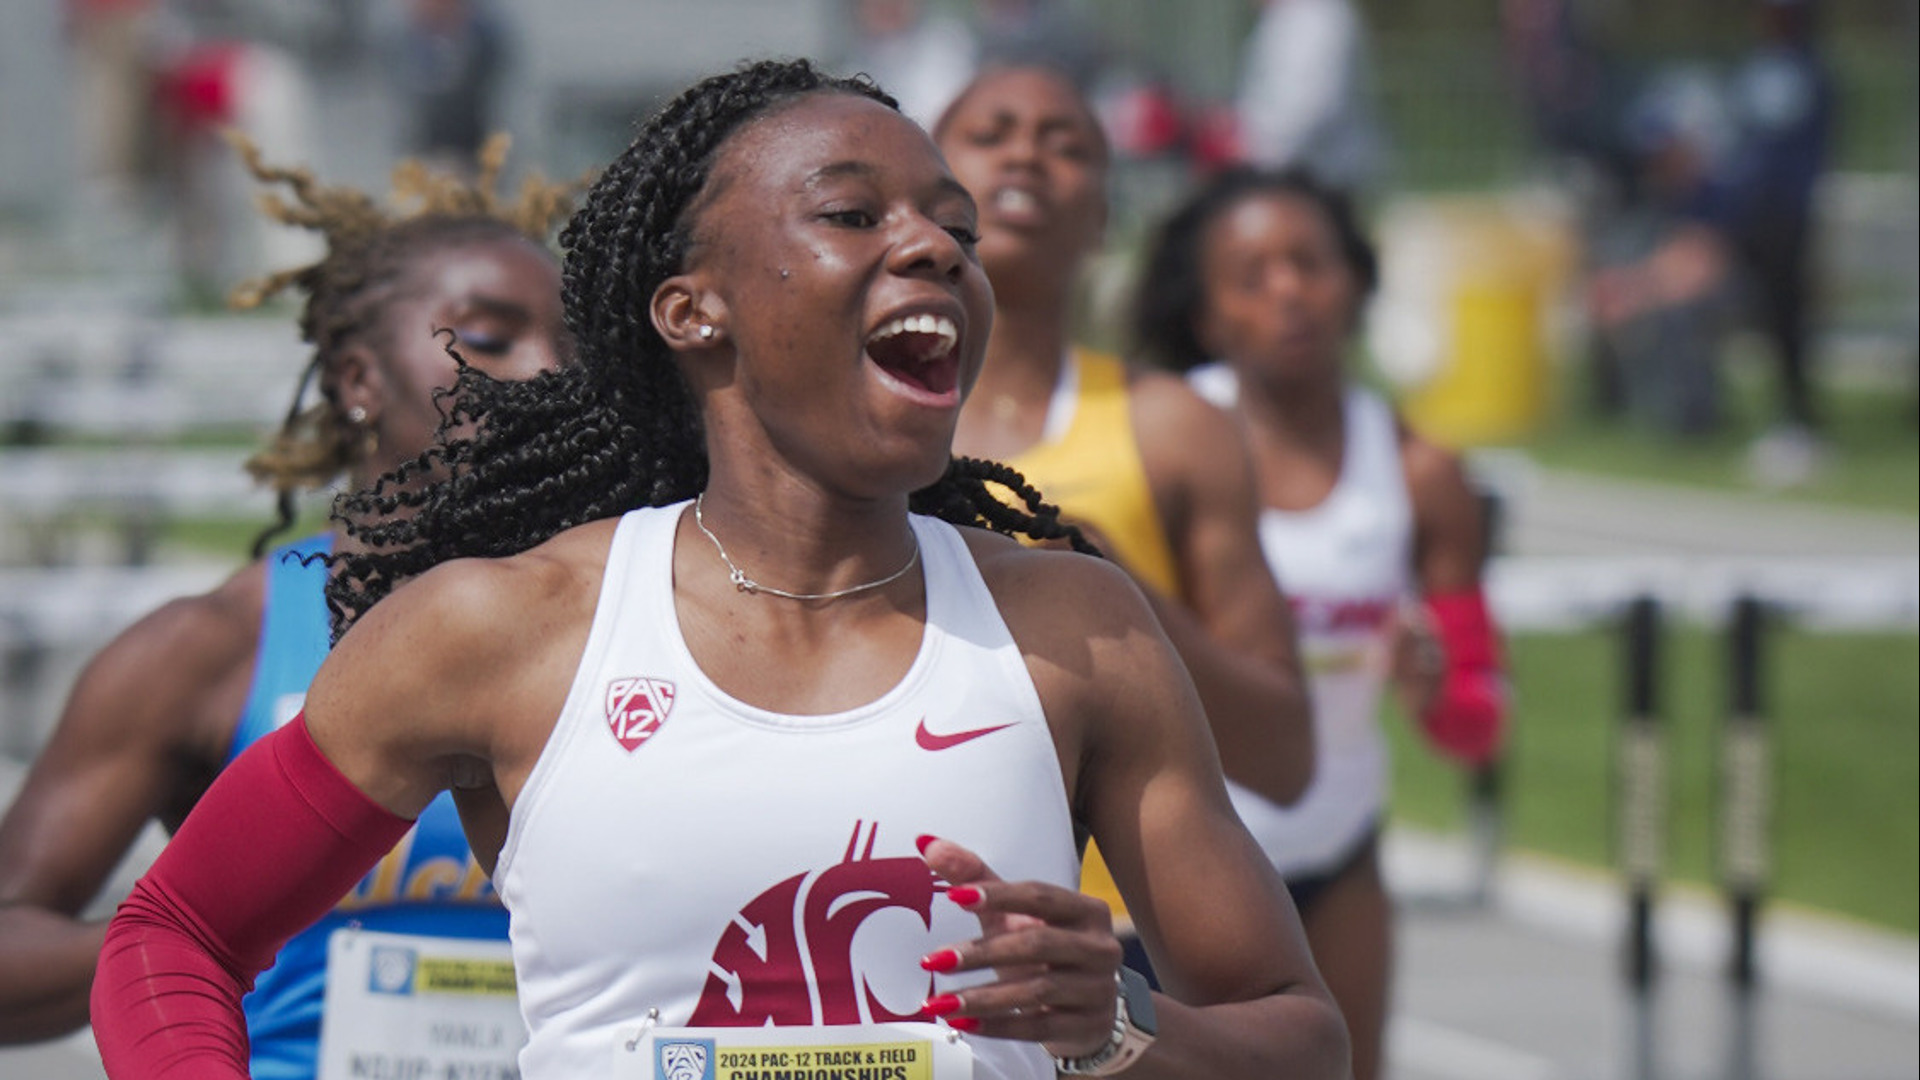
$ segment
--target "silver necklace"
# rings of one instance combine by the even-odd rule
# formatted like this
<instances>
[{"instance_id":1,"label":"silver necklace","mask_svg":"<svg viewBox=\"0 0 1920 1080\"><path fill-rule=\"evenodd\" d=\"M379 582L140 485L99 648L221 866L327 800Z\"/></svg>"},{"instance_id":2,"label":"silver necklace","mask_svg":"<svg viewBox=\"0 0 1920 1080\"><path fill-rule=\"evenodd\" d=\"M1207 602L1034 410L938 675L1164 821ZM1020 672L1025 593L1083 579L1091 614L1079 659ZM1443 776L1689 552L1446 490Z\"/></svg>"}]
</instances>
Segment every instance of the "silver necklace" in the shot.
<instances>
[{"instance_id":1,"label":"silver necklace","mask_svg":"<svg viewBox=\"0 0 1920 1080\"><path fill-rule=\"evenodd\" d=\"M739 591L751 594L761 593L797 601L827 601L883 587L902 577L915 566L919 559L920 549L915 536L912 553L904 565L889 575L873 581L826 593L796 593L764 585L747 576L731 559L717 536L704 524L703 511L704 492L695 498L695 524L712 544L729 571L729 580Z\"/></svg>"}]
</instances>

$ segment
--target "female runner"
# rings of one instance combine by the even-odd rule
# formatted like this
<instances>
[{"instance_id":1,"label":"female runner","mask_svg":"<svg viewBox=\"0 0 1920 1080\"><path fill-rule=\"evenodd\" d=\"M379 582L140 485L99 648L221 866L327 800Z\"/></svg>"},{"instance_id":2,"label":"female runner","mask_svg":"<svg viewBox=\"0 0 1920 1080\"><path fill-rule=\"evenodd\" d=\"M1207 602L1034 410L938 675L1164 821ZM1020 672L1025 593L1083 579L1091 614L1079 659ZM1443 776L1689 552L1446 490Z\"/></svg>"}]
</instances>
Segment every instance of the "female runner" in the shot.
<instances>
[{"instance_id":1,"label":"female runner","mask_svg":"<svg viewBox=\"0 0 1920 1080\"><path fill-rule=\"evenodd\" d=\"M567 209L569 190L534 181L514 201L497 200L492 189L506 150L504 137L489 147L471 184L409 165L399 170L395 205L386 207L359 190L318 184L307 172L270 167L241 145L256 179L292 195L266 204L273 218L323 234L328 250L320 261L244 286L235 296L248 305L289 288L305 295L301 331L314 350L285 425L248 467L279 494L279 520L256 541L255 560L210 592L173 601L140 620L104 648L81 674L54 731L0 826L0 1042L33 1042L82 1028L106 924L79 918L149 819L175 831L218 773L247 747L292 717L329 647L324 565L309 558L349 544L336 529L261 551L292 523L296 494L341 480L360 487L425 451L441 418L435 392L453 386L457 369L444 338L476 367L503 378L522 378L558 364L563 340L558 263L547 243ZM506 914L469 852L450 798L441 798L340 905L289 944L246 1001L255 1077L294 1080L315 1076L332 934L343 926L424 936L505 939ZM314 382L320 399L303 405Z\"/></svg>"},{"instance_id":2,"label":"female runner","mask_svg":"<svg viewBox=\"0 0 1920 1080\"><path fill-rule=\"evenodd\" d=\"M1252 448L1264 506L1260 529L1267 559L1291 595L1313 693L1317 754L1313 782L1299 803L1285 808L1237 784L1231 787L1236 808L1289 883L1315 954L1350 1027L1357 1080L1377 1077L1390 976L1391 914L1380 872L1377 839L1387 793L1387 748L1376 717L1380 689L1392 676L1435 747L1466 764L1485 764L1499 748L1506 702L1499 647L1481 587L1484 538L1480 504L1452 455L1408 430L1383 399L1351 381L1344 364L1361 306L1375 284L1376 257L1345 199L1302 173L1231 171L1213 181L1168 219L1145 261L1135 318L1142 350L1175 368L1188 369L1191 383L1237 416Z\"/></svg>"},{"instance_id":3,"label":"female runner","mask_svg":"<svg viewBox=\"0 0 1920 1080\"><path fill-rule=\"evenodd\" d=\"M260 744L221 778L113 923L94 1002L102 1049L113 1076L242 1076L234 1003L281 937L333 901L437 793L450 787L510 912L530 1078L733 1076L779 1068L1034 1080L1067 1074L1187 1077L1344 1077L1347 1045L1279 880L1234 816L1194 688L1138 591L1117 567L1072 553L1030 549L977 527L983 510L1010 521L981 480L1003 472L949 456L955 418L981 362L993 301L972 249L976 210L927 137L868 82L829 80L804 62L764 62L700 82L665 107L600 179L568 230L564 294L581 366L516 385L466 377L460 402L476 436L444 452L451 480L401 497L417 509L344 567L336 592L353 622L316 679L303 718ZM1178 999L1148 995L1124 973L1105 905L1074 891L1076 826L1099 838ZM270 827L282 853L267 859L257 838Z\"/></svg>"}]
</instances>

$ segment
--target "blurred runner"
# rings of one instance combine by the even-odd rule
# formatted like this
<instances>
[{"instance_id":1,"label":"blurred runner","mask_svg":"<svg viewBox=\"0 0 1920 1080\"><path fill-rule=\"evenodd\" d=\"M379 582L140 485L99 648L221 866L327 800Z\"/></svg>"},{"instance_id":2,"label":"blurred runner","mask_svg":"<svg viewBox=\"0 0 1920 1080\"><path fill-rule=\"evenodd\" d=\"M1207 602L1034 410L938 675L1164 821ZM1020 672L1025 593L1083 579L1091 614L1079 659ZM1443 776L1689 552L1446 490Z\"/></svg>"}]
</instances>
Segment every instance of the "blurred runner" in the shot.
<instances>
[{"instance_id":1,"label":"blurred runner","mask_svg":"<svg viewBox=\"0 0 1920 1080\"><path fill-rule=\"evenodd\" d=\"M995 322L980 380L960 417L955 452L1006 461L1135 576L1199 687L1227 775L1278 803L1291 802L1305 787L1311 762L1310 725L1286 605L1261 560L1254 524L1256 505L1245 449L1229 421L1174 377L1127 367L1118 358L1074 346L1071 337L1075 294L1084 262L1100 243L1106 219L1107 140L1088 103L1068 78L1048 67L1003 67L984 72L947 111L934 133L955 174L980 205L979 258L995 289ZM1086 889L1118 905L1117 896L1096 853L1089 856Z\"/></svg>"},{"instance_id":2,"label":"blurred runner","mask_svg":"<svg viewBox=\"0 0 1920 1080\"><path fill-rule=\"evenodd\" d=\"M1484 764L1500 751L1507 705L1501 650L1480 583L1484 533L1480 504L1453 456L1407 430L1386 401L1353 382L1344 367L1362 306L1377 282L1377 257L1345 198L1299 172L1272 173L1242 169L1221 174L1165 223L1145 262L1134 313L1136 336L1146 353L1187 375L1193 385L1236 417L1252 448L1263 506L1259 530L1267 561L1291 598L1311 683L1318 755L1308 793L1290 807L1242 786L1231 786L1236 808L1289 884L1316 957L1350 1027L1356 1080L1378 1078L1391 975L1392 918L1380 870L1379 841L1388 795L1387 743L1377 721L1379 692L1392 681L1436 750L1464 764Z\"/></svg>"},{"instance_id":3,"label":"blurred runner","mask_svg":"<svg viewBox=\"0 0 1920 1080\"><path fill-rule=\"evenodd\" d=\"M476 187L413 167L397 174L405 206L387 210L356 189L320 186L306 172L267 167L249 144L241 144L255 178L292 196L268 196L269 217L323 234L328 249L324 259L239 288L235 300L245 307L288 289L306 295L300 327L315 349L282 430L248 465L279 494L279 519L256 542L256 559L210 593L167 603L109 643L82 673L51 738L0 825L0 1041L31 1041L68 1033L88 1023L88 994L106 925L77 920L149 819L175 830L215 777L240 752L293 717L330 644L323 555L344 543L334 530L261 552L271 536L292 526L295 494L342 480L358 488L421 454L437 430L444 407L434 394L455 381L456 363L448 347L495 377L524 378L558 365L562 341L558 265L546 240L569 203L565 190L534 182L511 205L496 201L491 190L506 148L503 140L490 147ZM442 796L394 851L331 915L289 944L246 1002L255 1078L313 1078L330 938L342 926L434 936L505 938L506 916L487 878L472 861L451 800ZM309 385L318 382L320 401L305 405Z\"/></svg>"}]
</instances>

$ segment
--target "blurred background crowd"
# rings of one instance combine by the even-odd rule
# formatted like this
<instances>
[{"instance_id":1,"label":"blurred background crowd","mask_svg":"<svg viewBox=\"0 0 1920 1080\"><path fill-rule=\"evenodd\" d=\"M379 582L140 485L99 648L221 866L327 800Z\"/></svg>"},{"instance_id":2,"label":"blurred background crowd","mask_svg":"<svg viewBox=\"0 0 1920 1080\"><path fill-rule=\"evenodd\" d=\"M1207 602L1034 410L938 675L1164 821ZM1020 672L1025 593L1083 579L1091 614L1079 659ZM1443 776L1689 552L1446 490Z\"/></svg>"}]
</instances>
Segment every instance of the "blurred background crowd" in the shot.
<instances>
[{"instance_id":1,"label":"blurred background crowd","mask_svg":"<svg viewBox=\"0 0 1920 1080\"><path fill-rule=\"evenodd\" d=\"M1645 0L1287 0L1169 5L1137 0L827 0L617 3L607 0L40 0L0 12L0 280L88 274L146 281L155 303L215 310L230 283L297 253L297 240L258 222L220 128L243 128L270 154L355 183L377 183L400 153L464 162L491 127L513 132L519 166L572 177L615 154L636 116L692 75L755 53L803 53L870 73L927 122L976 68L996 58L1042 56L1074 73L1100 104L1120 155L1110 273L1093 281L1087 323L1096 342L1143 229L1205 173L1233 161L1302 165L1363 195L1387 249L1388 269L1367 340L1377 370L1454 442L1495 441L1533 434L1555 407L1694 442L1737 430L1751 480L1780 488L1813 482L1832 455L1822 386L1847 370L1911 371L1915 317L1913 5L1902 0L1726 0L1669 6ZM1741 378L1766 384L1758 404L1739 399Z\"/></svg>"},{"instance_id":2,"label":"blurred background crowd","mask_svg":"<svg viewBox=\"0 0 1920 1080\"><path fill-rule=\"evenodd\" d=\"M321 177L379 192L403 155L462 168L491 130L513 135L509 173L575 178L614 158L644 114L693 78L755 55L805 55L873 77L925 123L986 63L1042 58L1073 74L1100 109L1115 151L1109 242L1083 287L1079 338L1093 347L1124 347L1125 304L1150 230L1206 176L1234 162L1304 166L1354 192L1382 251L1380 286L1357 338L1364 371L1428 437L1468 453L1477 478L1514 501L1495 554L1627 553L1669 528L1692 587L1706 558L1782 554L1906 570L1859 580L1865 619L1793 630L1770 673L1784 761L1803 763L1779 776L1777 885L1782 896L1897 934L1907 958L1920 917L1920 755L1912 567L1920 554L1920 18L1911 0L530 0L12 0L0 5L0 671L0 755L31 759L80 659L138 612L239 558L268 508L235 464L274 422L304 352L286 309L229 314L225 293L241 280L309 258L311 238L256 213L246 173L220 132L240 128L275 162L307 162ZM1533 634L1516 616L1513 666L1518 706L1507 839L1590 864L1610 859L1607 726L1618 716L1615 658L1594 622ZM1680 740L1674 857L1680 876L1710 880L1712 755L1703 719ZM1457 777L1396 760L1395 820L1452 829L1463 824ZM1704 719L1722 708L1717 647L1701 623L1681 632L1677 709ZM146 568L146 577L55 581L35 571L99 563ZM1545 545L1530 506L1566 509L1560 549ZM1597 480L1658 484L1637 502ZM1897 1012L1910 1033L1917 1007L1904 991ZM133 449L144 457L44 453Z\"/></svg>"}]
</instances>

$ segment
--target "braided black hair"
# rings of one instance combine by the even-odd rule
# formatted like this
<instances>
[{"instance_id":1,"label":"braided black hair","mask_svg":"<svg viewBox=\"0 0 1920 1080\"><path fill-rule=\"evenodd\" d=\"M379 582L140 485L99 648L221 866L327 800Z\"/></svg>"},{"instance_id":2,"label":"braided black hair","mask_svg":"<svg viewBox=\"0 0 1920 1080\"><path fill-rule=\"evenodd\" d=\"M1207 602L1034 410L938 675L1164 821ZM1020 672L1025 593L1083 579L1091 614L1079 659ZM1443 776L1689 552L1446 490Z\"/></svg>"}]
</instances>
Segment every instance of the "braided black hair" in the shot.
<instances>
[{"instance_id":1,"label":"braided black hair","mask_svg":"<svg viewBox=\"0 0 1920 1080\"><path fill-rule=\"evenodd\" d=\"M363 492L341 496L334 511L348 532L368 550L337 555L327 594L336 634L399 583L449 558L514 555L572 527L644 506L661 506L691 498L706 485L708 464L698 406L648 312L658 284L681 270L690 246L693 211L720 148L749 121L811 93L850 93L897 109L896 101L864 77L830 78L805 60L755 62L696 83L653 115L595 184L561 235L565 316L577 348L577 364L518 382L499 382L464 364L447 400L441 438L433 448ZM970 459L954 459L942 479L910 496L910 508L955 522L1043 539L1063 538L1088 553L1094 550L1010 468ZM1014 492L1024 510L996 499L989 481Z\"/></svg>"},{"instance_id":2,"label":"braided black hair","mask_svg":"<svg viewBox=\"0 0 1920 1080\"><path fill-rule=\"evenodd\" d=\"M1221 171L1166 218L1155 234L1143 260L1131 309L1134 345L1143 359L1180 372L1214 359L1197 335L1206 302L1203 262L1206 233L1213 223L1246 199L1259 196L1281 196L1301 199L1318 209L1332 229L1340 254L1354 278L1363 302L1378 286L1379 266L1377 253L1361 224L1353 204L1343 192L1325 184L1303 169L1269 170L1242 166Z\"/></svg>"}]
</instances>

